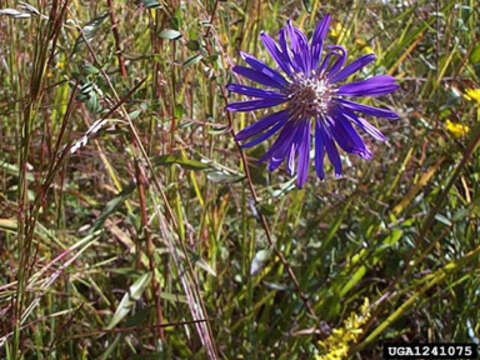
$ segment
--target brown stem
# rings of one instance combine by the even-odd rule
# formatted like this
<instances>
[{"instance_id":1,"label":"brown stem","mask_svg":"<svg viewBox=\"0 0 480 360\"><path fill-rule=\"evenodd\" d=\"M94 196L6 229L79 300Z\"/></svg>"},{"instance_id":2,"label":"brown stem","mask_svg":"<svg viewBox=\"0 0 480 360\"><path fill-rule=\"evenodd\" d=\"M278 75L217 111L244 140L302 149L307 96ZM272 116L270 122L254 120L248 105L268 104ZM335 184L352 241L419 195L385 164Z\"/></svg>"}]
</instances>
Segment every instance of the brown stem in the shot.
<instances>
[{"instance_id":1,"label":"brown stem","mask_svg":"<svg viewBox=\"0 0 480 360\"><path fill-rule=\"evenodd\" d=\"M107 1L109 8L109 14L112 26L112 32L114 37L116 48L117 57L118 57L120 71L123 78L127 78L127 71L125 66L121 48L120 43L120 39L117 28L117 24L118 24L115 17L115 14L113 5L112 0L107 0Z\"/></svg>"},{"instance_id":2,"label":"brown stem","mask_svg":"<svg viewBox=\"0 0 480 360\"><path fill-rule=\"evenodd\" d=\"M162 328L163 320L163 313L159 293L160 288L155 276L154 247L151 235L148 229L148 219L145 195L145 175L136 161L135 163L136 175L139 197L141 213L141 218L142 228L145 234L147 255L149 259L150 270L152 273L152 284L153 296L155 300L157 319L157 326L155 329L158 338L159 336L165 342L165 334L163 326Z\"/></svg>"}]
</instances>

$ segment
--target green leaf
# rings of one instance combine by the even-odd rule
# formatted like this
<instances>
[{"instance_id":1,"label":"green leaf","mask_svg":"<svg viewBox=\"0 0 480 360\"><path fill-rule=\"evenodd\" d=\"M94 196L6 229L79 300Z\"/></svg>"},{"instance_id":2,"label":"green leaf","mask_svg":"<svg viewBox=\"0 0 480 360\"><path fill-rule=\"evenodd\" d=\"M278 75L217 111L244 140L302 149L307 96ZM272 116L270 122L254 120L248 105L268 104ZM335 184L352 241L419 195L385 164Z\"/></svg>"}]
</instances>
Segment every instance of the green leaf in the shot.
<instances>
[{"instance_id":1,"label":"green leaf","mask_svg":"<svg viewBox=\"0 0 480 360\"><path fill-rule=\"evenodd\" d=\"M473 51L472 52L470 56L470 62L473 64L480 63L480 45L477 45Z\"/></svg>"},{"instance_id":2,"label":"green leaf","mask_svg":"<svg viewBox=\"0 0 480 360\"><path fill-rule=\"evenodd\" d=\"M224 135L229 127L227 126L217 126L219 127L214 127L210 130L208 130L208 134L215 135Z\"/></svg>"},{"instance_id":3,"label":"green leaf","mask_svg":"<svg viewBox=\"0 0 480 360\"><path fill-rule=\"evenodd\" d=\"M213 171L215 172L208 173L207 178L211 181L215 183L233 183L238 182L244 179L245 177L218 171Z\"/></svg>"},{"instance_id":4,"label":"green leaf","mask_svg":"<svg viewBox=\"0 0 480 360\"><path fill-rule=\"evenodd\" d=\"M81 33L76 39L72 53L76 53L79 49L79 47L84 41L84 37L87 41L91 41L94 37L102 23L109 17L109 13L103 13L86 24L82 27L83 37Z\"/></svg>"},{"instance_id":5,"label":"green leaf","mask_svg":"<svg viewBox=\"0 0 480 360\"><path fill-rule=\"evenodd\" d=\"M340 294L341 297L345 296L352 287L354 286L363 278L367 271L367 267L363 265L350 277L350 278L345 286L341 289Z\"/></svg>"},{"instance_id":6,"label":"green leaf","mask_svg":"<svg viewBox=\"0 0 480 360\"><path fill-rule=\"evenodd\" d=\"M273 282L263 281L263 283L267 288L278 291L283 291L288 290L288 286L287 285Z\"/></svg>"},{"instance_id":7,"label":"green leaf","mask_svg":"<svg viewBox=\"0 0 480 360\"><path fill-rule=\"evenodd\" d=\"M132 183L125 188L121 193L107 203L104 209L92 227L89 233L92 233L101 227L110 214L111 214L117 210L127 198L128 198L135 188L135 184Z\"/></svg>"},{"instance_id":8,"label":"green leaf","mask_svg":"<svg viewBox=\"0 0 480 360\"><path fill-rule=\"evenodd\" d=\"M267 249L263 249L263 250L258 251L255 255L252 261L250 269L250 274L253 275L259 272L264 267L268 260L271 256L271 251Z\"/></svg>"},{"instance_id":9,"label":"green leaf","mask_svg":"<svg viewBox=\"0 0 480 360\"><path fill-rule=\"evenodd\" d=\"M153 9L160 8L161 6L161 5L158 1L154 0L142 0L143 5L147 8L149 9Z\"/></svg>"},{"instance_id":10,"label":"green leaf","mask_svg":"<svg viewBox=\"0 0 480 360\"><path fill-rule=\"evenodd\" d=\"M17 229L17 220L15 219L4 218L0 218L0 230L6 231L10 230L11 231L16 231Z\"/></svg>"},{"instance_id":11,"label":"green leaf","mask_svg":"<svg viewBox=\"0 0 480 360\"><path fill-rule=\"evenodd\" d=\"M200 50L200 43L196 40L189 40L186 45L188 49L192 51L196 51Z\"/></svg>"},{"instance_id":12,"label":"green leaf","mask_svg":"<svg viewBox=\"0 0 480 360\"><path fill-rule=\"evenodd\" d=\"M203 55L199 54L192 56L186 60L183 64L184 67L189 67L187 66L193 65L199 62L200 62L203 57Z\"/></svg>"},{"instance_id":13,"label":"green leaf","mask_svg":"<svg viewBox=\"0 0 480 360\"><path fill-rule=\"evenodd\" d=\"M0 9L0 15L5 15L10 16L14 18L19 19L30 18L31 16L31 14L27 13L23 13L15 9L10 8Z\"/></svg>"},{"instance_id":14,"label":"green leaf","mask_svg":"<svg viewBox=\"0 0 480 360\"><path fill-rule=\"evenodd\" d=\"M176 118L182 118L182 117L184 114L184 109L182 105L180 104L176 104L174 110L174 114Z\"/></svg>"},{"instance_id":15,"label":"green leaf","mask_svg":"<svg viewBox=\"0 0 480 360\"><path fill-rule=\"evenodd\" d=\"M208 263L208 262L196 254L195 253L191 253L190 256L191 256L191 260L194 265L199 267L207 272L213 276L215 276L216 278L217 275L215 271Z\"/></svg>"},{"instance_id":16,"label":"green leaf","mask_svg":"<svg viewBox=\"0 0 480 360\"><path fill-rule=\"evenodd\" d=\"M4 171L10 174L10 175L17 176L19 172L19 170L18 166L14 164L10 164L6 162L0 161L0 170ZM34 181L35 179L32 173L31 172L27 172L26 177L28 181Z\"/></svg>"},{"instance_id":17,"label":"green leaf","mask_svg":"<svg viewBox=\"0 0 480 360\"><path fill-rule=\"evenodd\" d=\"M154 165L166 165L177 164L184 168L191 170L204 170L210 167L210 166L199 161L177 157L172 155L160 155L162 156L155 157L153 161Z\"/></svg>"},{"instance_id":18,"label":"green leaf","mask_svg":"<svg viewBox=\"0 0 480 360\"><path fill-rule=\"evenodd\" d=\"M172 28L176 30L177 30L183 27L183 20L182 11L180 6L177 6L173 15L169 20L169 22Z\"/></svg>"},{"instance_id":19,"label":"green leaf","mask_svg":"<svg viewBox=\"0 0 480 360\"><path fill-rule=\"evenodd\" d=\"M95 92L92 92L87 102L87 109L92 113L96 113L100 111L101 111L101 106L98 100L98 98Z\"/></svg>"},{"instance_id":20,"label":"green leaf","mask_svg":"<svg viewBox=\"0 0 480 360\"><path fill-rule=\"evenodd\" d=\"M312 4L311 0L303 0L303 3L305 8L308 13L311 13L312 9Z\"/></svg>"},{"instance_id":21,"label":"green leaf","mask_svg":"<svg viewBox=\"0 0 480 360\"><path fill-rule=\"evenodd\" d=\"M176 40L180 38L182 36L180 32L176 30L170 29L164 29L164 30L160 32L159 37L166 39L172 40Z\"/></svg>"},{"instance_id":22,"label":"green leaf","mask_svg":"<svg viewBox=\"0 0 480 360\"><path fill-rule=\"evenodd\" d=\"M130 119L132 120L136 118L140 115L142 111L140 110L136 110L130 113L129 114Z\"/></svg>"},{"instance_id":23,"label":"green leaf","mask_svg":"<svg viewBox=\"0 0 480 360\"><path fill-rule=\"evenodd\" d=\"M123 297L114 314L107 328L109 330L113 328L122 320L126 317L131 310L135 302L135 301L139 300L141 296L150 282L151 278L151 273L146 273L136 280L127 293Z\"/></svg>"},{"instance_id":24,"label":"green leaf","mask_svg":"<svg viewBox=\"0 0 480 360\"><path fill-rule=\"evenodd\" d=\"M206 59L207 62L210 63L214 63L219 57L219 55L218 54L215 54L208 56Z\"/></svg>"},{"instance_id":25,"label":"green leaf","mask_svg":"<svg viewBox=\"0 0 480 360\"><path fill-rule=\"evenodd\" d=\"M447 226L451 226L452 225L451 221L444 216L440 214L436 214L435 216L435 220L436 220L443 224Z\"/></svg>"}]
</instances>

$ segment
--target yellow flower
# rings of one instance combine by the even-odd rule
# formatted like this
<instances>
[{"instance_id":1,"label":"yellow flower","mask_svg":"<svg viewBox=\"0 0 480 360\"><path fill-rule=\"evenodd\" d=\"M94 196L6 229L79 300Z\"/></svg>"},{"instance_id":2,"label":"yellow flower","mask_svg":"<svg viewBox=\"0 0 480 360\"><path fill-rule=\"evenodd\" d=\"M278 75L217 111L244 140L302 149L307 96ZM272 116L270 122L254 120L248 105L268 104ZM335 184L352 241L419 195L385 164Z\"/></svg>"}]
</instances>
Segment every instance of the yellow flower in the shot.
<instances>
[{"instance_id":1,"label":"yellow flower","mask_svg":"<svg viewBox=\"0 0 480 360\"><path fill-rule=\"evenodd\" d=\"M446 124L446 128L456 137L462 137L468 134L469 130L470 130L468 126L458 123L451 122L448 118Z\"/></svg>"},{"instance_id":2,"label":"yellow flower","mask_svg":"<svg viewBox=\"0 0 480 360\"><path fill-rule=\"evenodd\" d=\"M360 315L353 313L345 320L343 327L334 329L328 338L323 341L319 341L319 344L324 351L324 355L317 355L316 360L341 360L347 358L351 343L355 343L363 332L362 327L369 319L371 315L369 311L369 302L367 297L364 303L360 309Z\"/></svg>"},{"instance_id":3,"label":"yellow flower","mask_svg":"<svg viewBox=\"0 0 480 360\"><path fill-rule=\"evenodd\" d=\"M330 33L334 38L338 38L344 31L345 33L345 29L341 23L337 23L335 27L331 29Z\"/></svg>"},{"instance_id":4,"label":"yellow flower","mask_svg":"<svg viewBox=\"0 0 480 360\"><path fill-rule=\"evenodd\" d=\"M370 47L364 39L359 38L359 39L356 40L356 44L357 44L361 47L364 54L370 54L374 53L373 49Z\"/></svg>"},{"instance_id":5,"label":"yellow flower","mask_svg":"<svg viewBox=\"0 0 480 360\"><path fill-rule=\"evenodd\" d=\"M465 98L470 101L475 101L480 104L480 88L478 89L472 89L470 88L465 90L466 93L464 95Z\"/></svg>"},{"instance_id":6,"label":"yellow flower","mask_svg":"<svg viewBox=\"0 0 480 360\"><path fill-rule=\"evenodd\" d=\"M468 100L474 102L476 102L477 114L477 120L479 120L480 122L480 88L476 89L468 88L469 89L465 89L465 92L464 97Z\"/></svg>"}]
</instances>

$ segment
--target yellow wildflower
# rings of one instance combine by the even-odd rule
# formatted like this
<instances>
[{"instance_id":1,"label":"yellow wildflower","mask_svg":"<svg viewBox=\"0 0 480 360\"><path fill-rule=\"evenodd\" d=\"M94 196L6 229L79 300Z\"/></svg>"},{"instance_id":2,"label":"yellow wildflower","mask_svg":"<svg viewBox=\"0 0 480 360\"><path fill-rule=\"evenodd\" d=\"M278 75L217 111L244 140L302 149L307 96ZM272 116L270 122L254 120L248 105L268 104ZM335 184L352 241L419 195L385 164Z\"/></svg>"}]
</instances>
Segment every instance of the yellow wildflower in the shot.
<instances>
[{"instance_id":1,"label":"yellow wildflower","mask_svg":"<svg viewBox=\"0 0 480 360\"><path fill-rule=\"evenodd\" d=\"M341 34L346 31L342 24L341 23L337 23L335 27L331 29L330 34L335 38L341 37L340 36Z\"/></svg>"},{"instance_id":2,"label":"yellow wildflower","mask_svg":"<svg viewBox=\"0 0 480 360\"><path fill-rule=\"evenodd\" d=\"M480 88L474 89L470 88L466 88L465 91L464 95L465 99L470 100L468 101L476 102L477 114L477 120L479 120L480 122Z\"/></svg>"},{"instance_id":3,"label":"yellow wildflower","mask_svg":"<svg viewBox=\"0 0 480 360\"><path fill-rule=\"evenodd\" d=\"M446 122L446 127L454 136L458 137L462 137L468 134L469 130L470 130L468 126L458 123L451 122L448 118Z\"/></svg>"},{"instance_id":4,"label":"yellow wildflower","mask_svg":"<svg viewBox=\"0 0 480 360\"><path fill-rule=\"evenodd\" d=\"M360 47L361 45L362 50L364 54L370 54L374 53L373 49L370 47L364 39L363 39L360 38L355 41Z\"/></svg>"},{"instance_id":5,"label":"yellow wildflower","mask_svg":"<svg viewBox=\"0 0 480 360\"><path fill-rule=\"evenodd\" d=\"M360 310L360 315L353 313L345 320L343 327L334 329L329 337L323 341L319 341L319 344L324 351L324 355L317 355L316 360L341 360L347 357L351 344L356 343L361 334L363 333L362 326L367 323L371 315L368 309L369 307L369 302L367 297Z\"/></svg>"},{"instance_id":6,"label":"yellow wildflower","mask_svg":"<svg viewBox=\"0 0 480 360\"><path fill-rule=\"evenodd\" d=\"M478 89L474 89L468 88L470 89L466 89L465 92L464 96L467 100L471 101L475 101L480 104L480 88Z\"/></svg>"}]
</instances>

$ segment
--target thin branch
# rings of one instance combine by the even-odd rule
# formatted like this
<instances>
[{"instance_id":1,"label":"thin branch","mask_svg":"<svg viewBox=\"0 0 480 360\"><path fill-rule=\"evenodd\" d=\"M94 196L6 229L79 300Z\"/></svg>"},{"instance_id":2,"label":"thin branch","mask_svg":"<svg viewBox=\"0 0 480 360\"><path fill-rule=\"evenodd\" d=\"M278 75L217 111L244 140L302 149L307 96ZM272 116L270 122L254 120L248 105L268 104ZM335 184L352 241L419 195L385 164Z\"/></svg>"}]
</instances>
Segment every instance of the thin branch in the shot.
<instances>
[{"instance_id":1,"label":"thin branch","mask_svg":"<svg viewBox=\"0 0 480 360\"><path fill-rule=\"evenodd\" d=\"M127 76L127 71L125 65L120 44L120 39L117 27L118 24L115 17L114 7L112 1L113 0L107 0L107 1L109 8L109 13L110 19L112 26L112 32L114 37L117 57L119 62L119 66L122 77L126 79L128 75Z\"/></svg>"},{"instance_id":2,"label":"thin branch","mask_svg":"<svg viewBox=\"0 0 480 360\"><path fill-rule=\"evenodd\" d=\"M152 281L151 279L154 301L155 299L155 303L157 318L157 327L155 328L158 337L165 341L165 333L162 326L163 322L163 313L162 306L159 294L160 290L160 287L156 279L155 272L154 247L150 232L148 228L148 218L145 194L145 189L146 177L137 161L135 163L135 173L137 181L141 213L141 221L146 241L146 251L149 261L149 265L152 276Z\"/></svg>"}]
</instances>

